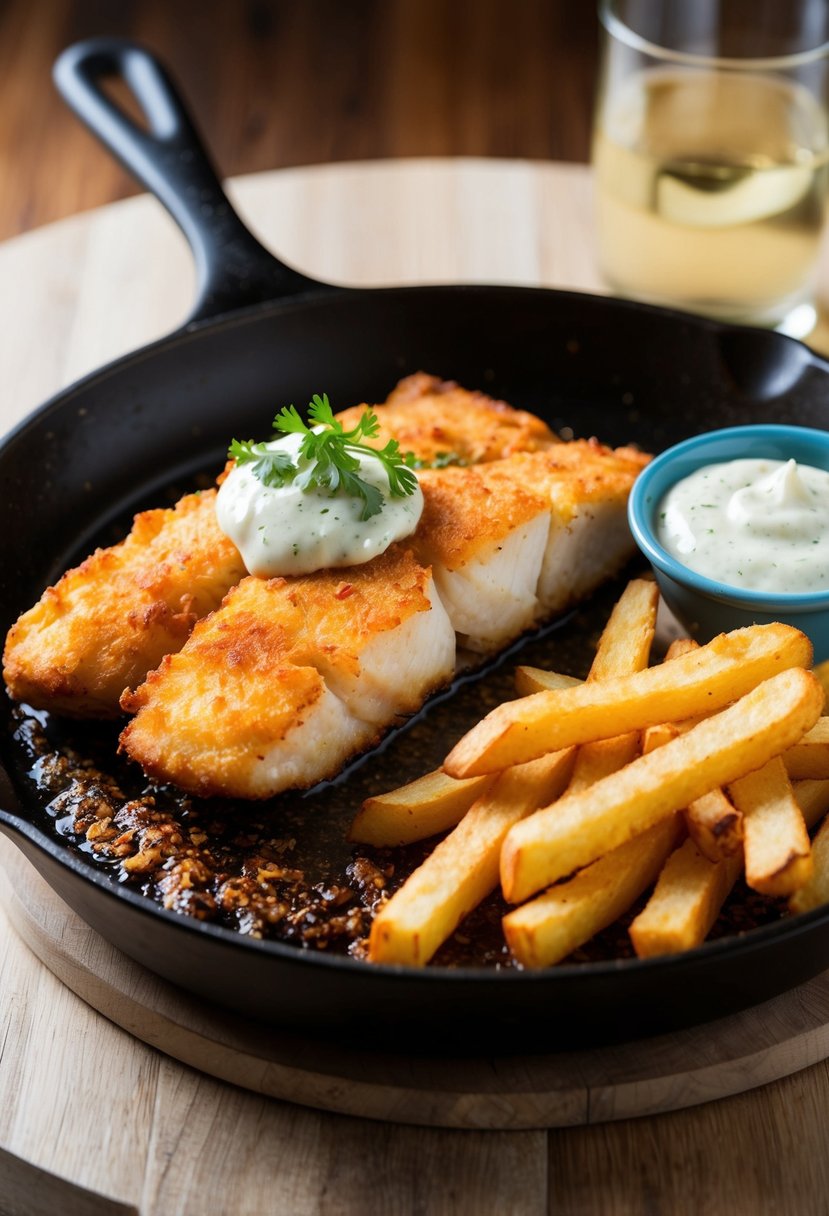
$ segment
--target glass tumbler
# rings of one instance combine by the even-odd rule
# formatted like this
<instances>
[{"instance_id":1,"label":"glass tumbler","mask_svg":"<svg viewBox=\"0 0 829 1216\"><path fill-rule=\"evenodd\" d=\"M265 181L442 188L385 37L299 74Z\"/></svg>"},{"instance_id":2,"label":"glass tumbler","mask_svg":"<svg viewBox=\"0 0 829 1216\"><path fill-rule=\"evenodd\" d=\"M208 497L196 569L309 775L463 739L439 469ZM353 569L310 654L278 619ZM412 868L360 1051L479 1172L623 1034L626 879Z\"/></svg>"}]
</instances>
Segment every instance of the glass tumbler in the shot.
<instances>
[{"instance_id":1,"label":"glass tumbler","mask_svg":"<svg viewBox=\"0 0 829 1216\"><path fill-rule=\"evenodd\" d=\"M603 43L593 142L600 266L609 285L620 294L728 320L776 328L799 338L815 325L815 269L823 224L829 159L826 94L829 57L829 4L824 0L602 0L600 11Z\"/></svg>"}]
</instances>

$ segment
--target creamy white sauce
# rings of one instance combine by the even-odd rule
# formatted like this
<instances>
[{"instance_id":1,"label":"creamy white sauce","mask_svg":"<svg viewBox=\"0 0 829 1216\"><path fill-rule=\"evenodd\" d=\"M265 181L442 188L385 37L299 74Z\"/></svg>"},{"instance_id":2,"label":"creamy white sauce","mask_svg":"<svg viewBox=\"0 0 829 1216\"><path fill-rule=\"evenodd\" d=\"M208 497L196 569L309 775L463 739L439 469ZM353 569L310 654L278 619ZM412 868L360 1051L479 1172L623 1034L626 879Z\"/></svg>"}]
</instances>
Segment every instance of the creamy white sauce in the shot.
<instances>
[{"instance_id":1,"label":"creamy white sauce","mask_svg":"<svg viewBox=\"0 0 829 1216\"><path fill-rule=\"evenodd\" d=\"M657 511L657 537L664 548L689 569L726 584L742 588L794 594L829 589L829 472L790 460L742 459L704 467L676 484L664 497Z\"/></svg>"},{"instance_id":2,"label":"creamy white sauce","mask_svg":"<svg viewBox=\"0 0 829 1216\"><path fill-rule=\"evenodd\" d=\"M301 489L294 481L276 489L267 486L254 474L252 464L235 465L219 489L216 506L218 526L236 545L250 574L262 577L310 573L316 570L364 564L385 551L394 542L414 533L423 510L423 495L419 486L408 497L391 496L386 472L380 460L367 454L353 453L360 462L359 477L380 489L385 502L380 513L362 521L363 500L321 489ZM297 455L303 436L290 434L264 445L267 449L287 451L303 470L309 463Z\"/></svg>"}]
</instances>

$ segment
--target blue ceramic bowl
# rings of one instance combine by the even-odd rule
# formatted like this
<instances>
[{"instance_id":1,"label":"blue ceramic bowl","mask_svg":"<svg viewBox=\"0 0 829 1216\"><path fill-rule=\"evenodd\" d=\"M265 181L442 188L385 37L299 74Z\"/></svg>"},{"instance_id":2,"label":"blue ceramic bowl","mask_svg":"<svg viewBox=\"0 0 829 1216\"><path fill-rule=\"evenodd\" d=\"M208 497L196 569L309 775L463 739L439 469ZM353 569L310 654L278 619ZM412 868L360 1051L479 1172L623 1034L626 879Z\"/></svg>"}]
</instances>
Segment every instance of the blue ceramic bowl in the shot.
<instances>
[{"instance_id":1,"label":"blue ceramic bowl","mask_svg":"<svg viewBox=\"0 0 829 1216\"><path fill-rule=\"evenodd\" d=\"M784 622L799 628L809 636L815 649L815 663L829 658L829 587L825 591L791 594L741 589L725 584L688 569L664 549L656 538L657 509L665 493L676 483L706 465L742 458L790 459L829 471L829 432L793 426L758 424L730 428L698 435L672 447L657 456L637 478L629 502L628 515L633 536L653 568L664 601L692 636L703 642L721 632L755 623Z\"/></svg>"}]
</instances>

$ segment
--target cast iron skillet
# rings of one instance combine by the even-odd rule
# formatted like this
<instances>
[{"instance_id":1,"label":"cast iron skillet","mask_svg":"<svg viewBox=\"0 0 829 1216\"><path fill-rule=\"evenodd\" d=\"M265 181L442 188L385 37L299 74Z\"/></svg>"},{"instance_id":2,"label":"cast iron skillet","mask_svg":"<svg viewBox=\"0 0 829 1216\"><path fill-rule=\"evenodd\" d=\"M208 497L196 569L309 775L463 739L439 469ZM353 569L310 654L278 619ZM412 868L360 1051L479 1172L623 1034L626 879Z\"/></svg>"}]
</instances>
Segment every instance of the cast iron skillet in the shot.
<instances>
[{"instance_id":1,"label":"cast iron skillet","mask_svg":"<svg viewBox=\"0 0 829 1216\"><path fill-rule=\"evenodd\" d=\"M67 49L56 65L57 85L76 112L173 215L188 239L197 262L199 293L192 319L182 330L68 387L17 427L0 448L2 543L0 573L2 630L112 521L198 470L217 468L231 434L261 434L277 403L305 401L321 383L335 403L382 400L400 376L422 368L538 411L554 427L656 450L697 431L747 421L791 422L824 428L829 422L829 366L799 343L773 333L734 328L632 303L548 290L473 286L377 290L336 289L305 277L270 256L245 229L227 201L173 85L150 53L124 41L96 40ZM648 1033L716 1017L788 989L829 967L829 909L782 921L671 959L564 966L540 973L382 968L238 936L228 930L175 915L112 881L91 863L34 826L35 796L25 779L6 703L0 751L3 763L0 825L65 901L108 940L153 971L210 1000L266 1020L372 1043L387 1039L406 1049L527 1050ZM140 129L108 99L100 84L108 75L125 79L146 113L148 130Z\"/></svg>"}]
</instances>

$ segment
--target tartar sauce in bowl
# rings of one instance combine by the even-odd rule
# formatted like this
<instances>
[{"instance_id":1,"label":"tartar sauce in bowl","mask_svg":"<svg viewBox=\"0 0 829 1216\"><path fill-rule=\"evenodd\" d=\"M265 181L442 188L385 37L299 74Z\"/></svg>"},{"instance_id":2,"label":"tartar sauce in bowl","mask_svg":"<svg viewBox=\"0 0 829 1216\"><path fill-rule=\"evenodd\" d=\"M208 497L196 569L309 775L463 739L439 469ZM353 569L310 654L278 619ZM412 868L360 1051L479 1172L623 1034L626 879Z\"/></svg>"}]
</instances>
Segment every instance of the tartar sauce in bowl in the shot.
<instances>
[{"instance_id":1,"label":"tartar sauce in bowl","mask_svg":"<svg viewBox=\"0 0 829 1216\"><path fill-rule=\"evenodd\" d=\"M750 624L782 621L805 631L815 645L815 661L829 659L829 431L781 424L751 424L698 434L662 452L638 475L629 500L628 518L635 541L650 562L666 604L691 635L704 642L719 633Z\"/></svg>"},{"instance_id":2,"label":"tartar sauce in bowl","mask_svg":"<svg viewBox=\"0 0 829 1216\"><path fill-rule=\"evenodd\" d=\"M706 465L678 481L663 497L657 511L656 537L669 554L692 570L722 583L762 591L801 593L829 589L829 471L789 460L776 460L753 457Z\"/></svg>"}]
</instances>

